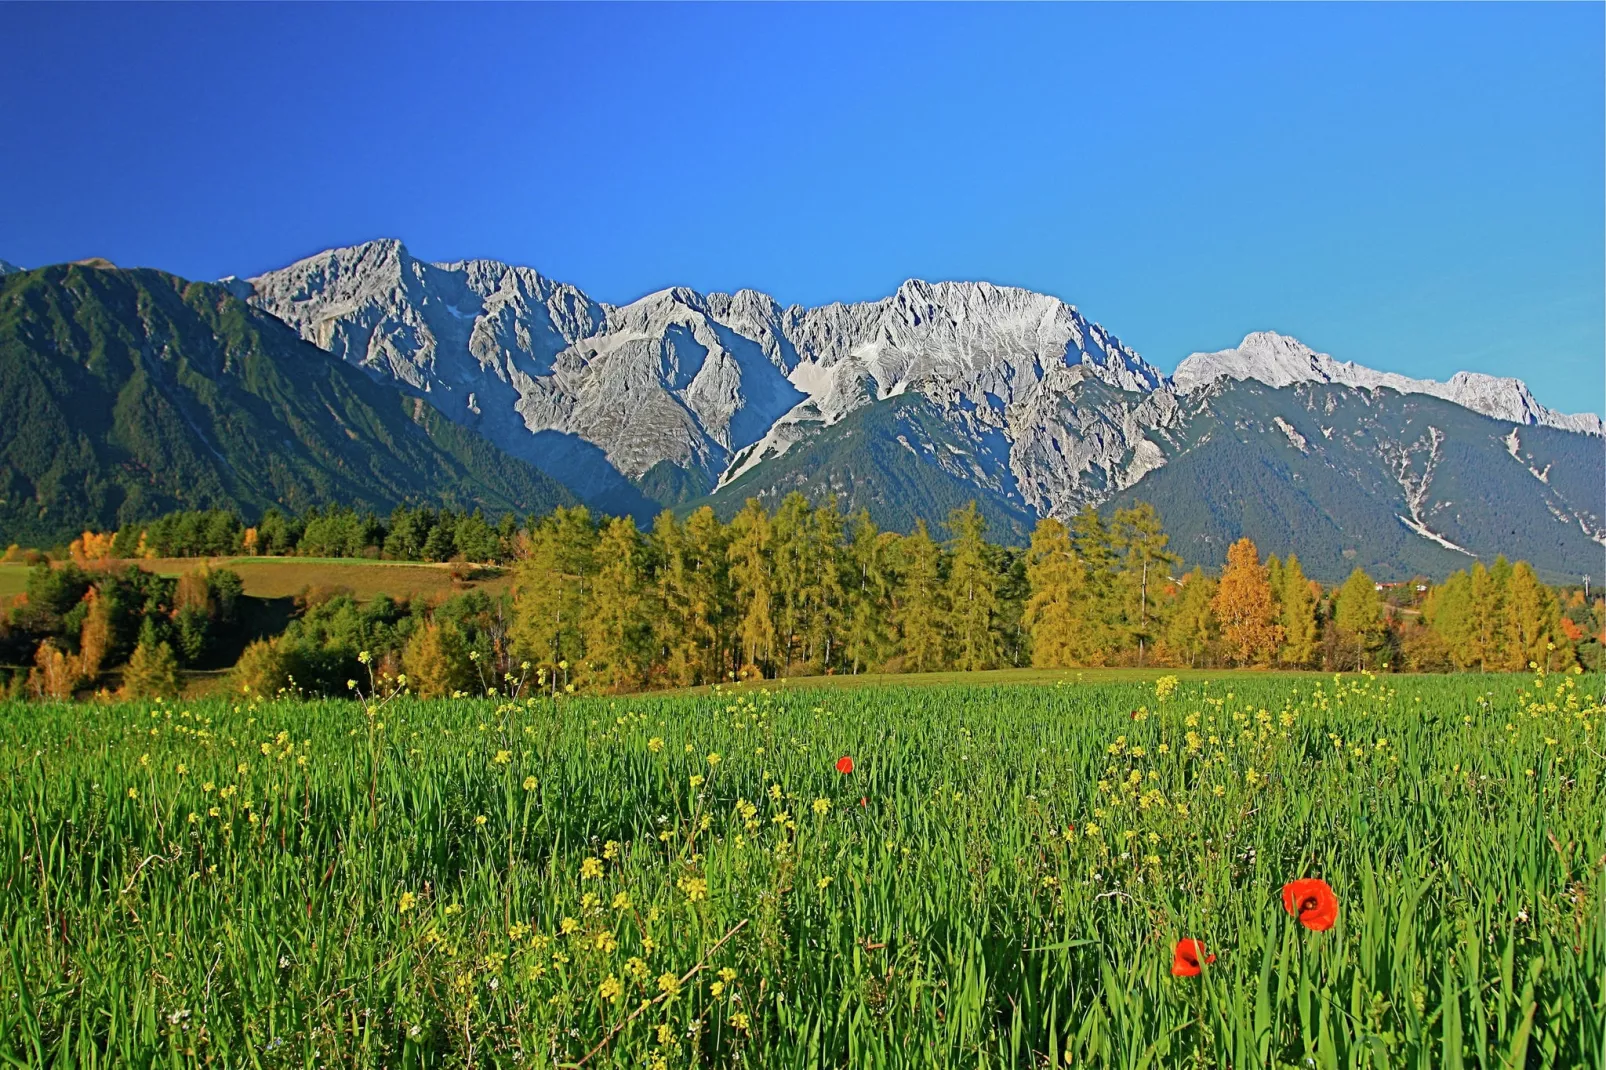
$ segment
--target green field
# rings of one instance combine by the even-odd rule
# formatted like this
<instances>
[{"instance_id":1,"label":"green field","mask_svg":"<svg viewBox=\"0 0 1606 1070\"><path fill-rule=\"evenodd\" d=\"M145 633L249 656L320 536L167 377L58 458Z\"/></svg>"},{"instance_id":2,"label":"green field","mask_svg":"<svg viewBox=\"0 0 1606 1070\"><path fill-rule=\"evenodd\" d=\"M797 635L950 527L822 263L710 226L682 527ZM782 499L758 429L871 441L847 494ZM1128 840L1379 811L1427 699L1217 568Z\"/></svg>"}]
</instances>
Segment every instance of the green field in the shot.
<instances>
[{"instance_id":1,"label":"green field","mask_svg":"<svg viewBox=\"0 0 1606 1070\"><path fill-rule=\"evenodd\" d=\"M1 706L4 816L0 1053L14 1065L783 1067L986 1066L1599 1067L1606 1063L1606 796L1599 678L1186 676L1177 683L1084 674L1082 681L761 688L616 700L142 704ZM1312 932L1282 909L1284 882L1323 877L1339 898L1336 926ZM1198 976L1173 976L1173 949L1194 937L1215 957Z\"/></svg>"},{"instance_id":2,"label":"green field","mask_svg":"<svg viewBox=\"0 0 1606 1070\"><path fill-rule=\"evenodd\" d=\"M450 564L330 558L266 557L237 557L207 559L187 558L147 559L132 563L162 576L178 576L204 565L233 570L241 576L247 596L270 599L295 596L310 588L349 588L358 599L366 600L384 594L394 598L443 597L468 590L481 589L494 592L506 589L512 580L508 570L476 565L465 579L454 579ZM28 567L19 563L0 563L0 598L8 598L26 589Z\"/></svg>"}]
</instances>

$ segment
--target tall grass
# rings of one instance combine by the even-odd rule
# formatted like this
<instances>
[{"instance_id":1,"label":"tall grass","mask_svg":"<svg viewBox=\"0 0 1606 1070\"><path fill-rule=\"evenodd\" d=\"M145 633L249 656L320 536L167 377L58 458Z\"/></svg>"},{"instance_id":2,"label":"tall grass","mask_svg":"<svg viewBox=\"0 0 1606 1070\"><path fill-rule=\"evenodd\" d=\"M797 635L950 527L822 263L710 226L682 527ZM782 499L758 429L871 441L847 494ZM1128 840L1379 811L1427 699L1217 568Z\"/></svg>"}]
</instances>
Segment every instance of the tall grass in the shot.
<instances>
[{"instance_id":1,"label":"tall grass","mask_svg":"<svg viewBox=\"0 0 1606 1070\"><path fill-rule=\"evenodd\" d=\"M901 688L774 694L752 687L697 697L559 701L317 702L0 706L4 848L0 848L0 1054L14 1065L153 1066L1034 1066L1599 1067L1606 1064L1606 807L1601 708L1583 695L1590 678L1222 678L1206 682L1078 686ZM1342 903L1335 928L1309 932L1281 909L1281 884L1304 875L1327 879ZM1172 947L1189 936L1218 956L1197 978L1171 976Z\"/></svg>"}]
</instances>

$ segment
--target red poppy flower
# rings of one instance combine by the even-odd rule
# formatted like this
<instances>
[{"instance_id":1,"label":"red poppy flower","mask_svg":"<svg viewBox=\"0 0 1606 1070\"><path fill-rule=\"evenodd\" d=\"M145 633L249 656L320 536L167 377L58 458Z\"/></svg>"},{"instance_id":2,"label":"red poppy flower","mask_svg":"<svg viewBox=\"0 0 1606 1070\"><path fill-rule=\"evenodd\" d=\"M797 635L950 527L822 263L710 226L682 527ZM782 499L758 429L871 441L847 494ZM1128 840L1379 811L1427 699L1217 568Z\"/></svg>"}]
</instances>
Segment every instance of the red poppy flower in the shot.
<instances>
[{"instance_id":1,"label":"red poppy flower","mask_svg":"<svg viewBox=\"0 0 1606 1070\"><path fill-rule=\"evenodd\" d=\"M1316 931L1325 931L1331 928L1337 919L1338 901L1332 888L1323 880L1314 878L1304 878L1287 883L1282 890L1283 905L1289 914L1297 917L1306 928Z\"/></svg>"},{"instance_id":2,"label":"red poppy flower","mask_svg":"<svg viewBox=\"0 0 1606 1070\"><path fill-rule=\"evenodd\" d=\"M1213 963L1216 959L1215 954L1208 954L1202 941L1192 938L1186 938L1178 941L1175 948L1172 969L1173 975L1181 977L1191 977L1200 975L1203 964Z\"/></svg>"},{"instance_id":3,"label":"red poppy flower","mask_svg":"<svg viewBox=\"0 0 1606 1070\"><path fill-rule=\"evenodd\" d=\"M835 765L836 770L841 774L845 775L853 773L854 768L854 760L849 756L845 755L838 759Z\"/></svg>"},{"instance_id":4,"label":"red poppy flower","mask_svg":"<svg viewBox=\"0 0 1606 1070\"><path fill-rule=\"evenodd\" d=\"M867 797L861 797L860 803L861 807L867 808Z\"/></svg>"}]
</instances>

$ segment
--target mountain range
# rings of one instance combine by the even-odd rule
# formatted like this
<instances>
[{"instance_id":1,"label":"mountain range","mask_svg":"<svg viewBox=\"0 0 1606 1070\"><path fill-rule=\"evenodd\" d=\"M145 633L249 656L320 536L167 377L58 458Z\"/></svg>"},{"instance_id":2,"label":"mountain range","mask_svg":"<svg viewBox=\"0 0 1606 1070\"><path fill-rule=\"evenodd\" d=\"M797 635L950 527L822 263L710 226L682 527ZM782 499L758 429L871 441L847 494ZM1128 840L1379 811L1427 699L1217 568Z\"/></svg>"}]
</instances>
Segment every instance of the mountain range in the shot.
<instances>
[{"instance_id":1,"label":"mountain range","mask_svg":"<svg viewBox=\"0 0 1606 1070\"><path fill-rule=\"evenodd\" d=\"M1299 552L1311 575L1337 580L1358 564L1384 579L1439 573L1500 553L1527 558L1553 577L1599 570L1606 541L1602 420L1547 410L1519 380L1461 372L1446 382L1413 379L1337 360L1278 333L1252 333L1236 349L1188 356L1169 377L1068 303L1030 290L981 283L908 281L881 301L802 308L751 290L708 295L677 287L613 306L531 269L483 259L428 264L391 239L328 251L251 279L228 278L211 288L269 323L282 323L328 363L429 407L485 446L494 470L544 472L546 501L566 492L602 511L638 516L708 504L727 516L751 496L772 504L793 489L869 510L883 525L906 530L917 518L939 523L951 508L975 498L1000 538L1020 543L1038 517L1147 499L1158 508L1185 559L1214 566L1241 532L1270 552ZM474 500L493 504L488 472L475 471ZM33 271L0 280L9 290Z\"/></svg>"}]
</instances>

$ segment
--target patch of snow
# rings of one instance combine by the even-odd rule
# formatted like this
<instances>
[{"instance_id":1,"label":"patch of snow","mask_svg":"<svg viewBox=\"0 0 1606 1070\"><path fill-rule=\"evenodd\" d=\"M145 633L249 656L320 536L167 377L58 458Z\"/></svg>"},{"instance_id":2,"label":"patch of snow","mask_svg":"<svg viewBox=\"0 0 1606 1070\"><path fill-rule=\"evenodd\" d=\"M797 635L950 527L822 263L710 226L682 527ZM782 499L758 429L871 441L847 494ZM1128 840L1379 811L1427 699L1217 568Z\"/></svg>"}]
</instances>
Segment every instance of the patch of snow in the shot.
<instances>
[{"instance_id":1,"label":"patch of snow","mask_svg":"<svg viewBox=\"0 0 1606 1070\"><path fill-rule=\"evenodd\" d=\"M1397 519L1411 531L1450 550L1458 552L1475 558L1477 555L1430 530L1425 525L1397 513Z\"/></svg>"}]
</instances>

